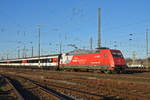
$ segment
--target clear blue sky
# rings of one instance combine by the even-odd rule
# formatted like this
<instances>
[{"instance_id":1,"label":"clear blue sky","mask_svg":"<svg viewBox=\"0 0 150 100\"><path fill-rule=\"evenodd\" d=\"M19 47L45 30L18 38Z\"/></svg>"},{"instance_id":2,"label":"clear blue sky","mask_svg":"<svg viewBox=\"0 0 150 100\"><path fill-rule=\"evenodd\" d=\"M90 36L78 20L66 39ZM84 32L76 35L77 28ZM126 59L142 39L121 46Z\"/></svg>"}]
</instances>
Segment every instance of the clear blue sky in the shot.
<instances>
[{"instance_id":1,"label":"clear blue sky","mask_svg":"<svg viewBox=\"0 0 150 100\"><path fill-rule=\"evenodd\" d=\"M35 46L34 47L34 54L37 55L38 49L38 31L37 24L41 24L41 54L51 54L58 53L58 47L59 41L62 41L63 49L63 53L74 49L72 47L68 47L67 44L76 44L77 47L89 49L89 38L92 37L93 39L93 48L96 48L97 42L97 18L98 8L101 8L101 32L102 46L106 46L112 48L114 48L115 43L118 46L115 48L122 50L125 57L131 56L133 50L136 52L137 58L141 58L145 57L145 35L146 27L150 28L150 0L0 0L0 59L3 55L6 59L6 54L8 53L10 58L13 58L17 56L17 48L23 49L24 45L26 46L27 56L31 55L31 45ZM134 33L133 36L129 36L130 33ZM132 41L129 41L129 37L133 39Z\"/></svg>"}]
</instances>

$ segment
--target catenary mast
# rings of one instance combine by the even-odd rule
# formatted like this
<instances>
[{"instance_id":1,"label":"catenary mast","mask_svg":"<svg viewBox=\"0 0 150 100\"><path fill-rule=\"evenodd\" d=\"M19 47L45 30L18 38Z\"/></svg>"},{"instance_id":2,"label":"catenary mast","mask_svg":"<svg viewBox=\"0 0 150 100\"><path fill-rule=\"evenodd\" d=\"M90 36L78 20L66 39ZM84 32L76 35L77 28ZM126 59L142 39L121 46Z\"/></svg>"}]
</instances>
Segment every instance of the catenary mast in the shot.
<instances>
[{"instance_id":1,"label":"catenary mast","mask_svg":"<svg viewBox=\"0 0 150 100\"><path fill-rule=\"evenodd\" d=\"M100 31L101 33L100 26L101 28L100 21L101 23L100 16L100 8L98 8L98 41L97 48L100 48L101 46L101 34Z\"/></svg>"}]
</instances>

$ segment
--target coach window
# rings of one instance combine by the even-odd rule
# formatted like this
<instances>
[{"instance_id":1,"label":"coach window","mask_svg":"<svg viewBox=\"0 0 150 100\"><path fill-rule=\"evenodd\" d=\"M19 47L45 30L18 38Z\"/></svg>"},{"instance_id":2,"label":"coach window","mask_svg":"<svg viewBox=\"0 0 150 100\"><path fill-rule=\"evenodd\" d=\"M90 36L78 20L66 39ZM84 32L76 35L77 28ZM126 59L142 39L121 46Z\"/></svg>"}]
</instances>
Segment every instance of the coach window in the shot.
<instances>
[{"instance_id":1,"label":"coach window","mask_svg":"<svg viewBox=\"0 0 150 100\"><path fill-rule=\"evenodd\" d=\"M43 63L42 60L43 59L40 59L40 63Z\"/></svg>"},{"instance_id":2,"label":"coach window","mask_svg":"<svg viewBox=\"0 0 150 100\"><path fill-rule=\"evenodd\" d=\"M27 60L27 63L31 63L31 60Z\"/></svg>"},{"instance_id":3,"label":"coach window","mask_svg":"<svg viewBox=\"0 0 150 100\"><path fill-rule=\"evenodd\" d=\"M49 62L52 63L53 59L51 58L50 57Z\"/></svg>"},{"instance_id":4,"label":"coach window","mask_svg":"<svg viewBox=\"0 0 150 100\"><path fill-rule=\"evenodd\" d=\"M50 62L49 61L49 59L45 59L47 60L46 63Z\"/></svg>"},{"instance_id":5,"label":"coach window","mask_svg":"<svg viewBox=\"0 0 150 100\"><path fill-rule=\"evenodd\" d=\"M34 61L33 59L31 63L35 63L35 59Z\"/></svg>"},{"instance_id":6,"label":"coach window","mask_svg":"<svg viewBox=\"0 0 150 100\"><path fill-rule=\"evenodd\" d=\"M42 63L45 63L45 59L40 59L41 64Z\"/></svg>"},{"instance_id":7,"label":"coach window","mask_svg":"<svg viewBox=\"0 0 150 100\"><path fill-rule=\"evenodd\" d=\"M33 63L38 63L38 60L33 60Z\"/></svg>"},{"instance_id":8,"label":"coach window","mask_svg":"<svg viewBox=\"0 0 150 100\"><path fill-rule=\"evenodd\" d=\"M58 62L58 60L59 59L55 58L55 62Z\"/></svg>"},{"instance_id":9,"label":"coach window","mask_svg":"<svg viewBox=\"0 0 150 100\"><path fill-rule=\"evenodd\" d=\"M38 60L34 60L34 63L38 63L40 61Z\"/></svg>"},{"instance_id":10,"label":"coach window","mask_svg":"<svg viewBox=\"0 0 150 100\"><path fill-rule=\"evenodd\" d=\"M44 63L47 63L47 59L44 59Z\"/></svg>"}]
</instances>

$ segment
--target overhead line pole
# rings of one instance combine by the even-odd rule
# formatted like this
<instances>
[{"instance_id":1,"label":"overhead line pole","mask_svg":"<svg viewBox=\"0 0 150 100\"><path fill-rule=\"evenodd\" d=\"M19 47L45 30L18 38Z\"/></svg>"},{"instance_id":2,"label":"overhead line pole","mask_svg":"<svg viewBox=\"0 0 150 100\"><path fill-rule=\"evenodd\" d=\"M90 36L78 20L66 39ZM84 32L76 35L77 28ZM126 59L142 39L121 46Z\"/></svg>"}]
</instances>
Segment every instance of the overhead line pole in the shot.
<instances>
[{"instance_id":1,"label":"overhead line pole","mask_svg":"<svg viewBox=\"0 0 150 100\"><path fill-rule=\"evenodd\" d=\"M90 41L90 48L92 51L92 46L93 40L91 36Z\"/></svg>"},{"instance_id":2,"label":"overhead line pole","mask_svg":"<svg viewBox=\"0 0 150 100\"><path fill-rule=\"evenodd\" d=\"M149 31L147 27L146 32L146 64L148 67L148 31Z\"/></svg>"},{"instance_id":3,"label":"overhead line pole","mask_svg":"<svg viewBox=\"0 0 150 100\"><path fill-rule=\"evenodd\" d=\"M34 54L32 53L34 52L33 49L33 43L31 42L30 41L31 45L31 56L32 58Z\"/></svg>"},{"instance_id":4,"label":"overhead line pole","mask_svg":"<svg viewBox=\"0 0 150 100\"><path fill-rule=\"evenodd\" d=\"M8 59L8 52L7 54L7 61Z\"/></svg>"},{"instance_id":5,"label":"overhead line pole","mask_svg":"<svg viewBox=\"0 0 150 100\"><path fill-rule=\"evenodd\" d=\"M59 51L61 55L62 51L62 43L60 39L59 47L60 51Z\"/></svg>"},{"instance_id":6,"label":"overhead line pole","mask_svg":"<svg viewBox=\"0 0 150 100\"><path fill-rule=\"evenodd\" d=\"M34 54L33 51L34 53L33 48L33 44L32 47L32 56L31 56L32 58Z\"/></svg>"},{"instance_id":7,"label":"overhead line pole","mask_svg":"<svg viewBox=\"0 0 150 100\"><path fill-rule=\"evenodd\" d=\"M18 60L20 57L20 49L18 47Z\"/></svg>"},{"instance_id":8,"label":"overhead line pole","mask_svg":"<svg viewBox=\"0 0 150 100\"><path fill-rule=\"evenodd\" d=\"M39 59L38 63L38 67L40 68L40 29L41 25L39 23L38 28L39 32L39 36L38 47L39 45L38 54Z\"/></svg>"},{"instance_id":9,"label":"overhead line pole","mask_svg":"<svg viewBox=\"0 0 150 100\"><path fill-rule=\"evenodd\" d=\"M100 15L100 8L98 8L98 41L97 48L100 48L101 46L101 35L100 30L101 32L100 27L101 27L100 22L101 24Z\"/></svg>"}]
</instances>

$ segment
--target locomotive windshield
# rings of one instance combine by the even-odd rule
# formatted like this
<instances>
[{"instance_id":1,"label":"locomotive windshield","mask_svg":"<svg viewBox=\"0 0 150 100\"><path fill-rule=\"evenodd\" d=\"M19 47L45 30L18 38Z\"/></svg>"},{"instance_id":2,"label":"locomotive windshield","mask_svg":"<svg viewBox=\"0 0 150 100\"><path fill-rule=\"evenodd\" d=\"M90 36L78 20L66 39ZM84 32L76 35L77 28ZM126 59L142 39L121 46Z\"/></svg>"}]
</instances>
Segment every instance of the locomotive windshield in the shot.
<instances>
[{"instance_id":1,"label":"locomotive windshield","mask_svg":"<svg viewBox=\"0 0 150 100\"><path fill-rule=\"evenodd\" d=\"M115 57L121 57L122 58L123 57L121 53L119 52L112 52L112 56Z\"/></svg>"}]
</instances>

